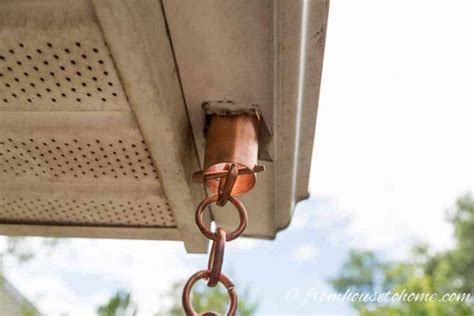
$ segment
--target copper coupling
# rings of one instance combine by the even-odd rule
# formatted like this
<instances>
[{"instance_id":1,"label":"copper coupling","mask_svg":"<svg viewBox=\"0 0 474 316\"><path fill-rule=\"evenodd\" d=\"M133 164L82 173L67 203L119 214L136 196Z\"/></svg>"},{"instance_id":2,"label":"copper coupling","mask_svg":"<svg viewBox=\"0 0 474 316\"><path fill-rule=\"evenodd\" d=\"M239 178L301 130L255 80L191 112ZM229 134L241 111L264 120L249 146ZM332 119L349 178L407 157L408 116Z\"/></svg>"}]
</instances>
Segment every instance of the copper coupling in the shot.
<instances>
[{"instance_id":1,"label":"copper coupling","mask_svg":"<svg viewBox=\"0 0 474 316\"><path fill-rule=\"evenodd\" d=\"M264 166L258 166L258 149L260 116L257 113L226 116L214 114L209 117L206 132L206 138L205 155L203 172L197 172L193 175L193 179L198 182L203 183L213 192L220 192L224 186L222 180L226 179L231 173L231 168L234 168L234 179L228 195L240 195L251 190L255 186L256 180L256 173L264 170Z\"/></svg>"}]
</instances>

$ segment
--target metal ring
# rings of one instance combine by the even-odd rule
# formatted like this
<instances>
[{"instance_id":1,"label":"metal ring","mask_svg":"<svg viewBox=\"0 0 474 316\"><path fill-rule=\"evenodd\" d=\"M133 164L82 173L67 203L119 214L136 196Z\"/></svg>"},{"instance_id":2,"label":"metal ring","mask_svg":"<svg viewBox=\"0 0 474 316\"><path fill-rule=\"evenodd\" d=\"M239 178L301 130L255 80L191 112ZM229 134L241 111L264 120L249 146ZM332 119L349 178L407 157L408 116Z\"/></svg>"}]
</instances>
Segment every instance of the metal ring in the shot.
<instances>
[{"instance_id":1,"label":"metal ring","mask_svg":"<svg viewBox=\"0 0 474 316\"><path fill-rule=\"evenodd\" d=\"M210 275L209 280L207 284L209 287L213 287L217 285L221 273L224 255L225 246L226 238L226 232L223 228L219 227L216 231L217 237L213 242L209 258L208 265L208 270L210 271Z\"/></svg>"},{"instance_id":2,"label":"metal ring","mask_svg":"<svg viewBox=\"0 0 474 316\"><path fill-rule=\"evenodd\" d=\"M203 214L205 210L209 205L218 201L219 197L218 195L213 195L204 199L197 207L195 217L196 223L200 231L207 237L212 240L216 240L217 234L213 232L206 228L203 222ZM238 212L240 221L239 225L235 231L228 233L226 237L226 241L230 241L235 239L241 235L245 229L247 224L247 213L245 208L243 204L239 200L230 195L229 200L236 208Z\"/></svg>"},{"instance_id":3,"label":"metal ring","mask_svg":"<svg viewBox=\"0 0 474 316\"><path fill-rule=\"evenodd\" d=\"M227 170L227 175L219 180L218 190L218 194L219 198L217 202L217 206L223 206L226 204L230 197L238 176L238 167L236 163L226 164L225 170Z\"/></svg>"},{"instance_id":4,"label":"metal ring","mask_svg":"<svg viewBox=\"0 0 474 316\"><path fill-rule=\"evenodd\" d=\"M183 290L182 303L186 316L198 316L198 315L192 306L190 295L191 297L191 291L193 286L198 280L202 279L209 278L211 273L209 270L201 270L190 277L186 283ZM219 278L219 282L223 284L227 289L230 301L229 306L227 313L227 316L234 316L236 313L238 301L237 295L234 286L232 282L228 277L223 274L221 274Z\"/></svg>"}]
</instances>

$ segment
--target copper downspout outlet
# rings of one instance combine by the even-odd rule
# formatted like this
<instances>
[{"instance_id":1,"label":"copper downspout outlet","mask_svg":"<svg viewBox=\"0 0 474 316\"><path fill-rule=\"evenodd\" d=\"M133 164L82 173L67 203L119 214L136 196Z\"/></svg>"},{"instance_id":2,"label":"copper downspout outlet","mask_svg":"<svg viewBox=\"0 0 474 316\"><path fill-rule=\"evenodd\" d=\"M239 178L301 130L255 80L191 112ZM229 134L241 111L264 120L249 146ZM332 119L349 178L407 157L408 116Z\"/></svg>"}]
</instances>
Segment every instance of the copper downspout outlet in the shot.
<instances>
[{"instance_id":1,"label":"copper downspout outlet","mask_svg":"<svg viewBox=\"0 0 474 316\"><path fill-rule=\"evenodd\" d=\"M238 167L238 176L230 194L233 195L239 195L252 189L256 182L256 177L255 172L262 171L263 167L257 166L258 158L258 130L260 118L257 114L244 114L231 116L212 115L209 119L208 127L206 135L206 141L204 165L204 173L195 174L195 180L205 183L208 188L213 192L217 192L219 187L219 180L218 175L226 174L230 164L235 163Z\"/></svg>"}]
</instances>

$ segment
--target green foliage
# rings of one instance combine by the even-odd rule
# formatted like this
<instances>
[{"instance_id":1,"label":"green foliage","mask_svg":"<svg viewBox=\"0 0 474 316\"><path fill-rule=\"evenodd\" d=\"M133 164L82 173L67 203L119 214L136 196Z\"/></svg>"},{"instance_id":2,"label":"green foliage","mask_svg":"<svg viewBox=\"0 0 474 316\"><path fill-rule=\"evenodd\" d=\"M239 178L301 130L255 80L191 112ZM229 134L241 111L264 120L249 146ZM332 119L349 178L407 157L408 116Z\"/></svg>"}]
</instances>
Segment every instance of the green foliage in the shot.
<instances>
[{"instance_id":1,"label":"green foliage","mask_svg":"<svg viewBox=\"0 0 474 316\"><path fill-rule=\"evenodd\" d=\"M26 304L23 306L22 307L21 316L38 316L40 315L38 311L33 307Z\"/></svg>"},{"instance_id":2,"label":"green foliage","mask_svg":"<svg viewBox=\"0 0 474 316\"><path fill-rule=\"evenodd\" d=\"M225 315L229 300L227 290L220 285L213 288L209 288L204 284L197 284L193 289L192 303L195 310L199 312L216 312L220 315ZM172 289L169 294L169 297L172 301L172 305L165 311L160 312L155 316L184 316L181 303L181 290L184 282L178 282L172 286ZM248 316L255 315L255 313L258 308L258 302L251 299L250 291L247 287L244 291L239 293L238 314L240 316Z\"/></svg>"},{"instance_id":3,"label":"green foliage","mask_svg":"<svg viewBox=\"0 0 474 316\"><path fill-rule=\"evenodd\" d=\"M352 250L338 277L329 281L335 289L342 293L349 289L354 292L364 293L385 292L400 293L404 290L408 293L435 293L442 295L449 293L474 293L474 201L471 195L467 195L458 199L455 210L449 218L454 227L456 246L451 250L431 255L426 245L419 245L414 248L412 256L407 262L383 262L372 252ZM352 304L362 316L384 315L390 316L407 315L435 316L442 315L474 315L474 309L471 296L471 303L463 302L418 301L414 302L373 302L363 303L359 302Z\"/></svg>"},{"instance_id":4,"label":"green foliage","mask_svg":"<svg viewBox=\"0 0 474 316\"><path fill-rule=\"evenodd\" d=\"M331 282L335 289L342 292L348 289L362 293L369 293L373 292L379 288L380 284L378 284L375 275L382 273L383 266L375 254L367 251L361 251L351 250L349 253L349 260L343 264L342 270L340 276L336 279L332 280Z\"/></svg>"},{"instance_id":5,"label":"green foliage","mask_svg":"<svg viewBox=\"0 0 474 316\"><path fill-rule=\"evenodd\" d=\"M131 295L123 291L118 291L115 295L110 298L108 302L102 305L97 308L97 312L98 316L132 316L136 315L137 311L137 307L135 303L131 299Z\"/></svg>"}]
</instances>

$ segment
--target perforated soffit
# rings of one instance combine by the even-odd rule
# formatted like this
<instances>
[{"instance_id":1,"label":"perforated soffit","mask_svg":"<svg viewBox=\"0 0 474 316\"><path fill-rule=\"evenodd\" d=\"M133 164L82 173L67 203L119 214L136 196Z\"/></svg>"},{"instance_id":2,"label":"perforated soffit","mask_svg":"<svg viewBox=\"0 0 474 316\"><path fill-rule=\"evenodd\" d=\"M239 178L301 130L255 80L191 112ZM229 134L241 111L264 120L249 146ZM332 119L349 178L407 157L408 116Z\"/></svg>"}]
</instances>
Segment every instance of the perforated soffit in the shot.
<instances>
[{"instance_id":1,"label":"perforated soffit","mask_svg":"<svg viewBox=\"0 0 474 316\"><path fill-rule=\"evenodd\" d=\"M218 100L235 91L235 83L241 88L240 93L254 92L248 99L260 101L261 93L265 94L266 119L275 133L274 155L276 163L268 163L266 172L259 177L259 185L243 199L249 210L249 225L245 233L253 236L270 238L289 223L295 199L306 195L316 113L315 102L318 98L327 12L327 1L263 1L237 2L203 1L196 19L197 11L180 1L116 0L2 0L0 7L0 233L14 234L159 239L179 239L184 241L188 251L206 251L207 242L198 231L189 213L203 197L203 188L189 184L192 172L199 168L183 98L184 93L192 122L203 122L201 104L203 100ZM300 83L301 44L303 21L306 21L307 42L304 81ZM235 221L226 212L215 217L225 225ZM194 124L198 150L203 143L197 135L203 130ZM179 64L183 88L179 83L174 58ZM225 20L216 18L218 11L228 13ZM207 61L209 51L222 52ZM302 112L293 111L299 99ZM203 25L203 14L213 15ZM249 86L251 76L260 84ZM170 44L169 33L173 40L174 56ZM163 16L166 12L168 24L167 30ZM195 67L195 58L200 60L199 67ZM236 63L231 68L227 58ZM205 86L194 89L199 82ZM247 24L240 14L251 21Z\"/></svg>"},{"instance_id":2,"label":"perforated soffit","mask_svg":"<svg viewBox=\"0 0 474 316\"><path fill-rule=\"evenodd\" d=\"M0 224L64 225L79 226L176 228L176 223L167 200L160 186L157 171L127 99L110 54L90 5L85 1L50 1L44 4L35 3L36 7L27 7L30 3L4 3L0 8ZM68 235L67 228L62 233Z\"/></svg>"}]
</instances>

